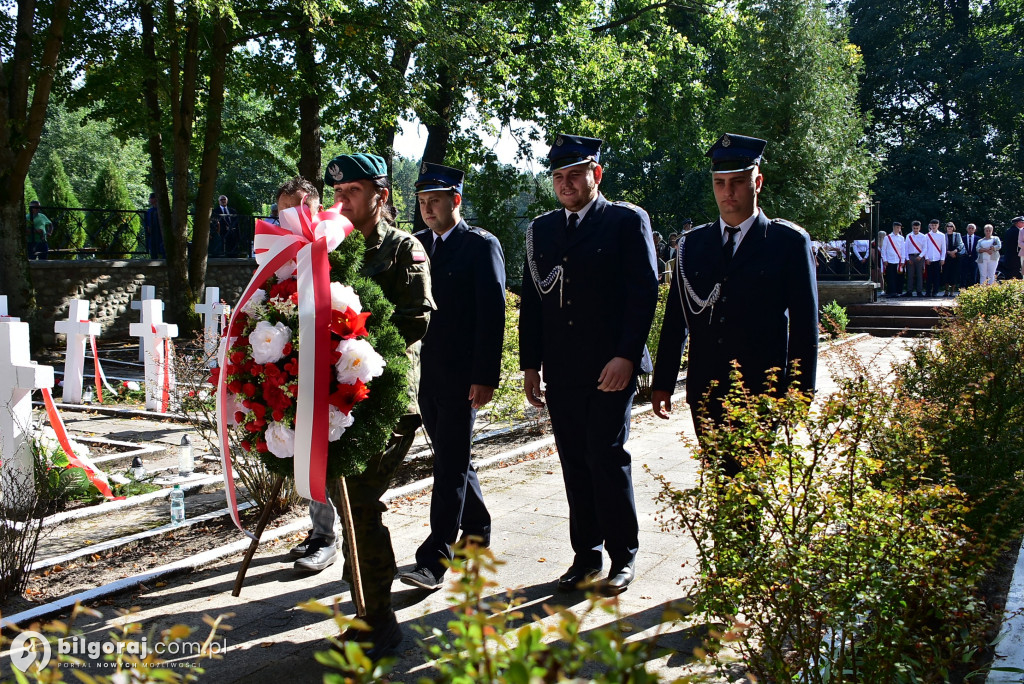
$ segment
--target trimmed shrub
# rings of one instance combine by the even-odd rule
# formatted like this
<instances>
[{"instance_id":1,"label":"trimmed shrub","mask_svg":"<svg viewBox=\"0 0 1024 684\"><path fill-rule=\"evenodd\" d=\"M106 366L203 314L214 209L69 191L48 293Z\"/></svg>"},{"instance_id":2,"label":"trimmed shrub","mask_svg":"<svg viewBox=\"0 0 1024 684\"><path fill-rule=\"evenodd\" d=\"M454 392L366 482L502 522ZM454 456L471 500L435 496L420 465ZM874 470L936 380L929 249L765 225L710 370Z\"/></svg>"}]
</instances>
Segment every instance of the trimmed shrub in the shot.
<instances>
[{"instance_id":1,"label":"trimmed shrub","mask_svg":"<svg viewBox=\"0 0 1024 684\"><path fill-rule=\"evenodd\" d=\"M956 303L955 314L962 321L973 320L983 316L1004 315L1024 309L1024 280L1009 280L999 282L994 285L988 286L977 285L961 291Z\"/></svg>"},{"instance_id":2,"label":"trimmed shrub","mask_svg":"<svg viewBox=\"0 0 1024 684\"><path fill-rule=\"evenodd\" d=\"M820 317L820 325L824 331L833 337L838 337L845 334L849 319L846 309L834 300L821 308Z\"/></svg>"},{"instance_id":3,"label":"trimmed shrub","mask_svg":"<svg viewBox=\"0 0 1024 684\"><path fill-rule=\"evenodd\" d=\"M119 170L113 162L108 162L98 174L89 199L90 208L94 210L87 215L86 224L94 245L99 249L102 256L109 258L123 258L129 256L137 247L140 222L137 213L121 213L133 209L129 193ZM109 213L103 210L114 210Z\"/></svg>"},{"instance_id":4,"label":"trimmed shrub","mask_svg":"<svg viewBox=\"0 0 1024 684\"><path fill-rule=\"evenodd\" d=\"M53 233L49 240L49 244L52 249L80 250L86 244L87 236L85 228L81 221L74 220L70 214L55 211L59 208L81 208L81 203L75 194L64 168L62 158L55 152L51 152L44 169L44 173L39 192L41 204L49 209L47 215L53 224ZM50 253L50 258L70 258L73 256Z\"/></svg>"},{"instance_id":5,"label":"trimmed shrub","mask_svg":"<svg viewBox=\"0 0 1024 684\"><path fill-rule=\"evenodd\" d=\"M29 177L26 177L24 195L24 201L26 208L27 213L27 208L30 202L39 200L38 195Z\"/></svg>"}]
</instances>

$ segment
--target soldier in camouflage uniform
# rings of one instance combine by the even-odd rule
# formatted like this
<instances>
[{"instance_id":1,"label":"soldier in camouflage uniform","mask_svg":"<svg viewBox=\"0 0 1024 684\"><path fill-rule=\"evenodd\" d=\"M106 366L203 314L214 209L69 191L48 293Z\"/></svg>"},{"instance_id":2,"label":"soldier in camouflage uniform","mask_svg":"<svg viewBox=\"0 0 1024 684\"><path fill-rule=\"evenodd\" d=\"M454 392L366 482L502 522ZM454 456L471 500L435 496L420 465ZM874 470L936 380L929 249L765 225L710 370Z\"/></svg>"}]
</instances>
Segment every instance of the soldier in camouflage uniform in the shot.
<instances>
[{"instance_id":1,"label":"soldier in camouflage uniform","mask_svg":"<svg viewBox=\"0 0 1024 684\"><path fill-rule=\"evenodd\" d=\"M365 238L366 248L361 274L372 279L395 308L391 319L406 342L410 365L408 380L409 408L399 422L385 450L371 458L363 474L347 478L367 614L365 619L373 631L346 633L341 638L373 643L368 655L374 658L387 654L401 644L402 634L391 605L391 585L397 569L389 532L382 519L386 506L380 501L397 469L407 455L421 421L416 396L419 380L419 341L425 334L433 304L431 293L427 257L419 241L394 225L393 210L387 203L390 191L385 161L375 154L340 155L330 162L325 173L325 185L334 186L336 201L342 201L341 212ZM334 562L336 545L335 523L337 515L332 505L309 502L314 529L292 554L303 556L296 561L297 569L320 570Z\"/></svg>"}]
</instances>

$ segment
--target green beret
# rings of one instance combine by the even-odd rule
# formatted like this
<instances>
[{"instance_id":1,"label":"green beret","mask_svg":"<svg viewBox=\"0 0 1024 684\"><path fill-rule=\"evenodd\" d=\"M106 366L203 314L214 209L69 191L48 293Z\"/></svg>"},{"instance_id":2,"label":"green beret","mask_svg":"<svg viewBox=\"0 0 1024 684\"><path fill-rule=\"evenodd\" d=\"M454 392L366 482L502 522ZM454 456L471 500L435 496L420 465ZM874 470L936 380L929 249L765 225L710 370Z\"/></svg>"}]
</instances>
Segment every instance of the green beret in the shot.
<instances>
[{"instance_id":1,"label":"green beret","mask_svg":"<svg viewBox=\"0 0 1024 684\"><path fill-rule=\"evenodd\" d=\"M377 155L360 153L352 155L340 155L331 160L327 166L324 177L324 185L332 187L337 184L364 179L374 179L388 175L385 159Z\"/></svg>"}]
</instances>

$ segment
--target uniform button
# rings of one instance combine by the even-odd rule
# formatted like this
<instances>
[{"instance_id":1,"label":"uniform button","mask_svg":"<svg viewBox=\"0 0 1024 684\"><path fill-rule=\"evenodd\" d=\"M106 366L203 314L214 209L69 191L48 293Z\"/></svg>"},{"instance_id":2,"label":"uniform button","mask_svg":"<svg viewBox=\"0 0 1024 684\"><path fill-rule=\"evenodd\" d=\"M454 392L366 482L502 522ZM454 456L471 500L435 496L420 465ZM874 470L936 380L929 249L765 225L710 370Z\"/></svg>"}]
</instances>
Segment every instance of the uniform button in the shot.
<instances>
[{"instance_id":1,"label":"uniform button","mask_svg":"<svg viewBox=\"0 0 1024 684\"><path fill-rule=\"evenodd\" d=\"M573 322L574 321L570 320L569 319L568 324L570 327L573 326Z\"/></svg>"},{"instance_id":2,"label":"uniform button","mask_svg":"<svg viewBox=\"0 0 1024 684\"><path fill-rule=\"evenodd\" d=\"M725 318L724 316L719 318L719 323L724 324L725 322Z\"/></svg>"},{"instance_id":3,"label":"uniform button","mask_svg":"<svg viewBox=\"0 0 1024 684\"><path fill-rule=\"evenodd\" d=\"M725 296L723 296L719 298L719 303L725 303L727 299Z\"/></svg>"},{"instance_id":4,"label":"uniform button","mask_svg":"<svg viewBox=\"0 0 1024 684\"><path fill-rule=\"evenodd\" d=\"M572 305L572 301L571 300L567 300L567 305Z\"/></svg>"},{"instance_id":5,"label":"uniform button","mask_svg":"<svg viewBox=\"0 0 1024 684\"><path fill-rule=\"evenodd\" d=\"M563 263L567 263L568 261L568 257L566 256L562 258Z\"/></svg>"},{"instance_id":6,"label":"uniform button","mask_svg":"<svg viewBox=\"0 0 1024 684\"><path fill-rule=\"evenodd\" d=\"M724 339L723 338L719 338L717 342L720 345L724 343Z\"/></svg>"},{"instance_id":7,"label":"uniform button","mask_svg":"<svg viewBox=\"0 0 1024 684\"><path fill-rule=\"evenodd\" d=\"M565 282L567 285L570 281L570 279L569 278L565 278Z\"/></svg>"}]
</instances>

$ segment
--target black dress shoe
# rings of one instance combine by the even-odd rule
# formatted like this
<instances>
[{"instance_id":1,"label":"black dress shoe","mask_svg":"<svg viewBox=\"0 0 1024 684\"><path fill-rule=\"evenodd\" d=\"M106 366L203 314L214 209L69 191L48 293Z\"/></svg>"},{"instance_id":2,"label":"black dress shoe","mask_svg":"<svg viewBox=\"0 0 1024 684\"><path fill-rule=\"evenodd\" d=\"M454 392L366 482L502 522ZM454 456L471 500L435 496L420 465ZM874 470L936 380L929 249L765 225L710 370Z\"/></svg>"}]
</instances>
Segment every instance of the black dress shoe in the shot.
<instances>
[{"instance_id":1,"label":"black dress shoe","mask_svg":"<svg viewBox=\"0 0 1024 684\"><path fill-rule=\"evenodd\" d=\"M578 566L574 565L569 568L568 571L559 578L557 588L561 592L569 592L584 588L579 585L584 585L593 581L600 574L600 567L594 567Z\"/></svg>"},{"instance_id":2,"label":"black dress shoe","mask_svg":"<svg viewBox=\"0 0 1024 684\"><path fill-rule=\"evenodd\" d=\"M605 580L597 584L596 590L600 595L609 597L619 595L625 591L634 578L634 569L632 564L623 567L617 572L613 569Z\"/></svg>"},{"instance_id":3,"label":"black dress shoe","mask_svg":"<svg viewBox=\"0 0 1024 684\"><path fill-rule=\"evenodd\" d=\"M383 657L395 654L403 639L403 633L393 611L389 610L381 615L369 615L362 618L371 628L369 632L352 628L347 629L340 637L341 642L354 641L364 645L364 654L372 660L376 661Z\"/></svg>"}]
</instances>

